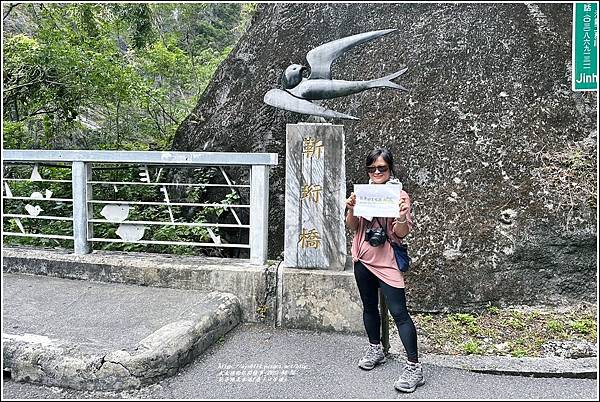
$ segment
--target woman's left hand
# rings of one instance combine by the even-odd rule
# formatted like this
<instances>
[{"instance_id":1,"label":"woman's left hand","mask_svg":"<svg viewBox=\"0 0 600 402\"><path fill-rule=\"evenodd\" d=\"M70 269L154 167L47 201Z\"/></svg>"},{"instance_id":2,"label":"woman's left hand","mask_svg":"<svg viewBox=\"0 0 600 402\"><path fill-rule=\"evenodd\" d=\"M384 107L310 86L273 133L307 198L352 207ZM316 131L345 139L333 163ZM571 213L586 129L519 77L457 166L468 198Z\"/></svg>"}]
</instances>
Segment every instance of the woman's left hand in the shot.
<instances>
[{"instance_id":1,"label":"woman's left hand","mask_svg":"<svg viewBox=\"0 0 600 402\"><path fill-rule=\"evenodd\" d=\"M408 197L404 196L401 195L399 206L399 218L397 218L401 221L405 221L410 208L410 202L408 199Z\"/></svg>"}]
</instances>

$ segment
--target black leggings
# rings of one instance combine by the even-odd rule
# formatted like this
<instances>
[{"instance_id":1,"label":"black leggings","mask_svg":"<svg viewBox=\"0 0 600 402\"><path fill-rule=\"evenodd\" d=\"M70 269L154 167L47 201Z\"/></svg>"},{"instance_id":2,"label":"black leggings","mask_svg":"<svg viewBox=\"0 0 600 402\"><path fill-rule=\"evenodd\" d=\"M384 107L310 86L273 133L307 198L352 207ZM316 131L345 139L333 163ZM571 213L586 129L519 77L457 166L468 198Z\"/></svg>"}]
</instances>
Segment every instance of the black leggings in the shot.
<instances>
[{"instance_id":1,"label":"black leggings","mask_svg":"<svg viewBox=\"0 0 600 402\"><path fill-rule=\"evenodd\" d=\"M380 327L381 321L378 302L378 288L381 287L389 310L396 324L403 345L410 361L418 362L417 337L416 328L407 310L405 292L404 288L396 288L389 285L382 281L359 261L354 263L354 273L363 305L363 319L366 331L370 342L374 344L380 344Z\"/></svg>"}]
</instances>

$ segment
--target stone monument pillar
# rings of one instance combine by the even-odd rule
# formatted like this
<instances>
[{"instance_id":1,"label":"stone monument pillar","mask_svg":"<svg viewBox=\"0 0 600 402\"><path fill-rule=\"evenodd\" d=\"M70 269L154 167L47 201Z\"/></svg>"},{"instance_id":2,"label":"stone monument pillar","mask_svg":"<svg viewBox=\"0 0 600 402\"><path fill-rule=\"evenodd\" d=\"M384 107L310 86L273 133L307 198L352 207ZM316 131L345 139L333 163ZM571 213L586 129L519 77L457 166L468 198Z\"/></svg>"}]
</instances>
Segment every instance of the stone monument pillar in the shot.
<instances>
[{"instance_id":1,"label":"stone monument pillar","mask_svg":"<svg viewBox=\"0 0 600 402\"><path fill-rule=\"evenodd\" d=\"M344 215L346 194L345 159L345 144L343 126L326 123L287 124L286 131L286 174L284 261L285 267L343 270L346 259L346 237Z\"/></svg>"}]
</instances>

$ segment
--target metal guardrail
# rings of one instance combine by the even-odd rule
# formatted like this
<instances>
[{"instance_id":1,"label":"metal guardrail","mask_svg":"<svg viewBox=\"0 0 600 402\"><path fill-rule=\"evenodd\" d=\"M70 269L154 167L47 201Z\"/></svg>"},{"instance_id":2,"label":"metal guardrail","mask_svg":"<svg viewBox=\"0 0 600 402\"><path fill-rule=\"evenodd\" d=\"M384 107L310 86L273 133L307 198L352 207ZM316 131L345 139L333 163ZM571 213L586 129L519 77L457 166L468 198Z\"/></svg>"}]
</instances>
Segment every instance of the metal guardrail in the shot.
<instances>
[{"instance_id":1,"label":"metal guardrail","mask_svg":"<svg viewBox=\"0 0 600 402\"><path fill-rule=\"evenodd\" d=\"M250 259L253 263L262 264L266 261L267 255L269 167L277 164L277 154L267 153L227 153L118 151L4 150L3 155L4 165L25 164L34 165L30 178L8 178L3 176L3 200L18 200L39 203L45 202L72 203L72 217L41 215L42 207L27 204L25 208L28 214L3 213L3 236L16 236L73 240L75 254L86 254L91 252L91 242L109 242L148 244L246 248L250 250ZM170 201L168 188L179 186L208 188L249 189L249 204L184 202ZM164 201L148 201L93 199L93 186L118 186L147 186L158 187L164 196ZM199 242L152 240L142 240L145 225L156 225L182 227L205 227L213 242ZM202 167L218 168L227 183L188 183L159 181L163 168L197 168ZM237 223L182 222L175 220L171 206L184 207L216 207L230 210ZM10 186L13 182L71 183L72 198L52 197L52 193L46 188L46 195L36 192L27 197L13 195ZM140 181L128 181L94 180L93 170L103 164L123 164L139 167ZM20 219L35 219L65 221L72 222L73 236L51 234L26 233ZM167 207L171 221L127 220L129 210L140 206L158 206ZM214 235L213 229L218 227L248 229L249 244L221 243L219 237ZM42 178L38 171L38 164L59 163L63 165L53 165L71 170L71 180ZM119 224L120 238L108 238L94 237L93 224ZM249 169L249 184L237 184L232 182L222 167L240 167ZM14 219L21 232L4 232L4 222L5 218ZM249 222L243 222L235 211L242 208L249 209ZM94 218L94 205L104 205L104 219ZM160 169L153 182L150 176L149 167Z\"/></svg>"}]
</instances>

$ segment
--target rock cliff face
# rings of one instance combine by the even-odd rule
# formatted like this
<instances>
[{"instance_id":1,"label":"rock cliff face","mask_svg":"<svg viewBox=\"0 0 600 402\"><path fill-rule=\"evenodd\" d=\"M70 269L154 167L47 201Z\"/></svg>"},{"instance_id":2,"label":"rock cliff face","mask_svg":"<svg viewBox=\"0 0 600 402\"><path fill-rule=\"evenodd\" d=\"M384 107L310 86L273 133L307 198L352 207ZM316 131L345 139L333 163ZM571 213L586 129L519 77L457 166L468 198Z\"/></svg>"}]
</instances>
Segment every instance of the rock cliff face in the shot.
<instances>
[{"instance_id":1,"label":"rock cliff face","mask_svg":"<svg viewBox=\"0 0 600 402\"><path fill-rule=\"evenodd\" d=\"M345 121L347 188L367 180L363 169L366 153L379 145L393 150L402 180L413 201L417 226L407 240L414 265L406 277L409 305L414 310L476 309L488 304L557 304L596 300L597 93L571 91L571 41L572 5L564 4L260 4L248 32L220 68L199 103L178 130L173 150L195 151L278 152L280 164L271 171L270 257L278 257L283 247L285 124L308 120L304 116L272 108L261 101L270 88L279 87L279 75L291 63L306 64L305 53L320 44L360 32L399 27L399 31L355 48L333 63L332 77L349 80L379 78L406 66L410 69L397 81L410 89L409 94L381 88L322 103L326 107L359 117L360 121Z\"/></svg>"}]
</instances>

